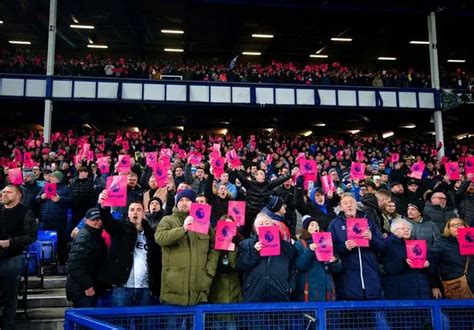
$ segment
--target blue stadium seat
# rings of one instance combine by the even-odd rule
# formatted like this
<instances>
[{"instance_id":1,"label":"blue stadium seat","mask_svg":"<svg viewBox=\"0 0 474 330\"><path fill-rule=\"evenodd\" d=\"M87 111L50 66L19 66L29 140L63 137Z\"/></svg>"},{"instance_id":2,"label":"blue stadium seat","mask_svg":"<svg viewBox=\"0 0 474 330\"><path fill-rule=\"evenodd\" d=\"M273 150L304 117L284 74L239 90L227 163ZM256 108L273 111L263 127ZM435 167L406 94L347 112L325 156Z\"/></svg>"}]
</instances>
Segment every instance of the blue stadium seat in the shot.
<instances>
[{"instance_id":1,"label":"blue stadium seat","mask_svg":"<svg viewBox=\"0 0 474 330\"><path fill-rule=\"evenodd\" d=\"M38 230L38 240L41 244L41 259L43 263L51 263L55 261L55 257L58 239L57 233L56 231L52 231Z\"/></svg>"}]
</instances>

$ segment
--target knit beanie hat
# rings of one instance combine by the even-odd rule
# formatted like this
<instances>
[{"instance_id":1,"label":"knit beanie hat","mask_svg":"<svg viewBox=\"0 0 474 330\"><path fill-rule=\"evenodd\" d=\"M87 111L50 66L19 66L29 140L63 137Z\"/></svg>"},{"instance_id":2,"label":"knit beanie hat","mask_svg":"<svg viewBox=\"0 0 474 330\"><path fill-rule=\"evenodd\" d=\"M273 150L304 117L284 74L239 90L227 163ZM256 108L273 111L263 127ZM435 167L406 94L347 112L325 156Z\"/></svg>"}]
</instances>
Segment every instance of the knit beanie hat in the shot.
<instances>
[{"instance_id":1,"label":"knit beanie hat","mask_svg":"<svg viewBox=\"0 0 474 330\"><path fill-rule=\"evenodd\" d=\"M270 200L266 206L267 209L274 213L278 212L282 207L284 203L284 202L280 197L276 196L272 196L271 195Z\"/></svg>"},{"instance_id":2,"label":"knit beanie hat","mask_svg":"<svg viewBox=\"0 0 474 330\"><path fill-rule=\"evenodd\" d=\"M302 221L303 225L303 229L307 230L309 226L312 221L318 222L318 220L314 217L309 215L305 215L304 217L303 215Z\"/></svg>"},{"instance_id":3,"label":"knit beanie hat","mask_svg":"<svg viewBox=\"0 0 474 330\"><path fill-rule=\"evenodd\" d=\"M194 202L196 201L196 193L191 189L185 189L177 193L176 198L176 204L178 203L181 198L185 197Z\"/></svg>"},{"instance_id":4,"label":"knit beanie hat","mask_svg":"<svg viewBox=\"0 0 474 330\"><path fill-rule=\"evenodd\" d=\"M163 208L163 203L160 198L156 197L153 197L149 200L148 205L148 209L150 209L150 205L152 201L158 201L158 202L160 205L160 210L164 209Z\"/></svg>"},{"instance_id":5,"label":"knit beanie hat","mask_svg":"<svg viewBox=\"0 0 474 330\"><path fill-rule=\"evenodd\" d=\"M58 182L62 182L64 177L64 174L62 172L58 171L55 171L51 173L51 176L55 177L58 181Z\"/></svg>"},{"instance_id":6,"label":"knit beanie hat","mask_svg":"<svg viewBox=\"0 0 474 330\"><path fill-rule=\"evenodd\" d=\"M423 216L424 202L422 201L413 201L408 204L408 206L411 206L417 209L421 216L422 214Z\"/></svg>"}]
</instances>

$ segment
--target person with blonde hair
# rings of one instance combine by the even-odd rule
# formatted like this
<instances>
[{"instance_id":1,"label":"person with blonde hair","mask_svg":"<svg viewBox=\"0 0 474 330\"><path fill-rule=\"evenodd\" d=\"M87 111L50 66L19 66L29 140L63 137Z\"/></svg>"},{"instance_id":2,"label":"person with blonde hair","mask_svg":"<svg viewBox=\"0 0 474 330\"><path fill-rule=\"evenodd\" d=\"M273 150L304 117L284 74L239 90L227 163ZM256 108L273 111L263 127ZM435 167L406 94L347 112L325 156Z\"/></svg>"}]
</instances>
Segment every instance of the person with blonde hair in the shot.
<instances>
[{"instance_id":1,"label":"person with blonde hair","mask_svg":"<svg viewBox=\"0 0 474 330\"><path fill-rule=\"evenodd\" d=\"M448 220L444 228L441 239L435 242L430 254L431 270L431 281L433 297L437 299L442 297L442 293L441 289L444 289L444 294L447 298L460 299L474 298L473 294L474 288L474 263L471 256L465 256L460 254L458 237L460 228L464 228L468 227L467 222L460 218L455 217ZM452 285L458 286L456 292L451 289ZM473 239L471 236L469 239Z\"/></svg>"}]
</instances>

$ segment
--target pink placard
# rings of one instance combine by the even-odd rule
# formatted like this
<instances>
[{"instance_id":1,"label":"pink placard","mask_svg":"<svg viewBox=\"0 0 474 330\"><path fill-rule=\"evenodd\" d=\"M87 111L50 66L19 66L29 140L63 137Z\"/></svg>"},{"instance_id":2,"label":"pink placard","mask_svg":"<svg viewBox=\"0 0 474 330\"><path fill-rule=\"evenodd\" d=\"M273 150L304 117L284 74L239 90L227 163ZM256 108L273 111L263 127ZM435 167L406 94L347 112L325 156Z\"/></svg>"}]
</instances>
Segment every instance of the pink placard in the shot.
<instances>
[{"instance_id":1,"label":"pink placard","mask_svg":"<svg viewBox=\"0 0 474 330\"><path fill-rule=\"evenodd\" d=\"M118 164L117 171L120 173L129 173L131 169L131 159L129 155L119 155L118 160Z\"/></svg>"},{"instance_id":2,"label":"pink placard","mask_svg":"<svg viewBox=\"0 0 474 330\"><path fill-rule=\"evenodd\" d=\"M188 231L190 231L203 234L207 234L210 226L211 206L206 204L192 203L190 211L190 216L193 217L194 221L191 225L188 226Z\"/></svg>"},{"instance_id":3,"label":"pink placard","mask_svg":"<svg viewBox=\"0 0 474 330\"><path fill-rule=\"evenodd\" d=\"M421 179L425 168L425 166L424 162L420 161L419 161L415 163L410 167L411 173L406 176L414 178L418 179Z\"/></svg>"},{"instance_id":4,"label":"pink placard","mask_svg":"<svg viewBox=\"0 0 474 330\"><path fill-rule=\"evenodd\" d=\"M465 173L467 174L474 173L474 157L470 156L465 158Z\"/></svg>"},{"instance_id":5,"label":"pink placard","mask_svg":"<svg viewBox=\"0 0 474 330\"><path fill-rule=\"evenodd\" d=\"M295 164L302 164L300 163L304 160L306 160L306 158L305 153L301 152L302 153L299 153L295 159Z\"/></svg>"},{"instance_id":6,"label":"pink placard","mask_svg":"<svg viewBox=\"0 0 474 330\"><path fill-rule=\"evenodd\" d=\"M396 163L399 162L400 157L399 153L392 153L391 157L391 161L392 163Z\"/></svg>"},{"instance_id":7,"label":"pink placard","mask_svg":"<svg viewBox=\"0 0 474 330\"><path fill-rule=\"evenodd\" d=\"M86 143L84 143L81 148L81 152L80 154L85 157L87 157L88 153L90 150L90 144Z\"/></svg>"},{"instance_id":8,"label":"pink placard","mask_svg":"<svg viewBox=\"0 0 474 330\"><path fill-rule=\"evenodd\" d=\"M241 164L240 158L239 157L234 149L233 149L226 153L226 161L231 164L233 168L240 168Z\"/></svg>"},{"instance_id":9,"label":"pink placard","mask_svg":"<svg viewBox=\"0 0 474 330\"><path fill-rule=\"evenodd\" d=\"M259 226L258 229L259 241L263 244L263 248L260 251L260 256L276 256L280 255L280 239L279 228L276 226Z\"/></svg>"},{"instance_id":10,"label":"pink placard","mask_svg":"<svg viewBox=\"0 0 474 330\"><path fill-rule=\"evenodd\" d=\"M216 227L216 233L214 249L216 250L235 251L235 245L232 241L237 232L237 224L232 221L218 220Z\"/></svg>"},{"instance_id":11,"label":"pink placard","mask_svg":"<svg viewBox=\"0 0 474 330\"><path fill-rule=\"evenodd\" d=\"M55 197L57 194L57 185L58 184L54 183L45 182L44 188L44 192L47 198L50 199L53 197Z\"/></svg>"},{"instance_id":12,"label":"pink placard","mask_svg":"<svg viewBox=\"0 0 474 330\"><path fill-rule=\"evenodd\" d=\"M362 180L365 179L365 166L367 166L363 163L352 162L351 166L351 170L350 175L352 179L358 179Z\"/></svg>"},{"instance_id":13,"label":"pink placard","mask_svg":"<svg viewBox=\"0 0 474 330\"><path fill-rule=\"evenodd\" d=\"M14 185L22 185L23 183L22 169L20 168L16 168L12 169L9 169L8 172L8 178L10 183Z\"/></svg>"},{"instance_id":14,"label":"pink placard","mask_svg":"<svg viewBox=\"0 0 474 330\"><path fill-rule=\"evenodd\" d=\"M31 152L24 152L23 156L23 160L24 164L28 164L32 162Z\"/></svg>"},{"instance_id":15,"label":"pink placard","mask_svg":"<svg viewBox=\"0 0 474 330\"><path fill-rule=\"evenodd\" d=\"M356 161L358 162L362 162L364 159L364 153L366 152L362 151L357 151L356 154Z\"/></svg>"},{"instance_id":16,"label":"pink placard","mask_svg":"<svg viewBox=\"0 0 474 330\"><path fill-rule=\"evenodd\" d=\"M407 257L412 263L411 268L423 268L426 261L427 255L427 251L426 240L405 240L406 246Z\"/></svg>"},{"instance_id":17,"label":"pink placard","mask_svg":"<svg viewBox=\"0 0 474 330\"><path fill-rule=\"evenodd\" d=\"M167 148L162 148L160 151L160 157L162 158L166 158L170 159L172 157L173 153L171 149Z\"/></svg>"},{"instance_id":18,"label":"pink placard","mask_svg":"<svg viewBox=\"0 0 474 330\"><path fill-rule=\"evenodd\" d=\"M364 232L368 229L368 223L367 219L363 218L346 218L347 230L347 236L348 240L352 240L356 242L359 247L369 247L369 240L363 237Z\"/></svg>"},{"instance_id":19,"label":"pink placard","mask_svg":"<svg viewBox=\"0 0 474 330\"><path fill-rule=\"evenodd\" d=\"M268 165L270 165L272 163L273 159L273 154L267 154L266 159L267 166Z\"/></svg>"},{"instance_id":20,"label":"pink placard","mask_svg":"<svg viewBox=\"0 0 474 330\"><path fill-rule=\"evenodd\" d=\"M188 162L193 165L199 165L201 162L203 158L203 155L200 153L195 151L188 153Z\"/></svg>"},{"instance_id":21,"label":"pink placard","mask_svg":"<svg viewBox=\"0 0 474 330\"><path fill-rule=\"evenodd\" d=\"M187 155L186 151L182 149L178 149L177 153L177 157L183 160L186 159Z\"/></svg>"},{"instance_id":22,"label":"pink placard","mask_svg":"<svg viewBox=\"0 0 474 330\"><path fill-rule=\"evenodd\" d=\"M145 154L146 158L146 165L151 168L156 168L158 159L158 152L148 152Z\"/></svg>"},{"instance_id":23,"label":"pink placard","mask_svg":"<svg viewBox=\"0 0 474 330\"><path fill-rule=\"evenodd\" d=\"M162 162L157 162L156 167L154 170L154 172L157 182L158 187L161 188L166 186L168 182L168 167Z\"/></svg>"},{"instance_id":24,"label":"pink placard","mask_svg":"<svg viewBox=\"0 0 474 330\"><path fill-rule=\"evenodd\" d=\"M219 157L217 158L213 158L211 162L212 168L213 166L213 171L214 177L219 178L224 172L225 160L223 157Z\"/></svg>"},{"instance_id":25,"label":"pink placard","mask_svg":"<svg viewBox=\"0 0 474 330\"><path fill-rule=\"evenodd\" d=\"M458 237L460 252L461 255L474 255L474 228L470 227L466 228L458 228Z\"/></svg>"},{"instance_id":26,"label":"pink placard","mask_svg":"<svg viewBox=\"0 0 474 330\"><path fill-rule=\"evenodd\" d=\"M104 201L103 206L113 206L122 207L126 206L127 202L127 176L123 175L116 176L108 176L106 184L106 189L108 194L108 198Z\"/></svg>"},{"instance_id":27,"label":"pink placard","mask_svg":"<svg viewBox=\"0 0 474 330\"><path fill-rule=\"evenodd\" d=\"M314 160L301 159L299 165L300 173L303 175L310 174L314 174L317 172L317 168L316 161Z\"/></svg>"},{"instance_id":28,"label":"pink placard","mask_svg":"<svg viewBox=\"0 0 474 330\"><path fill-rule=\"evenodd\" d=\"M317 246L315 252L317 260L323 262L329 262L334 255L333 246L332 236L330 232L316 232L312 234L313 241Z\"/></svg>"},{"instance_id":29,"label":"pink placard","mask_svg":"<svg viewBox=\"0 0 474 330\"><path fill-rule=\"evenodd\" d=\"M101 174L109 174L110 171L108 157L102 157L98 158L96 163L99 169Z\"/></svg>"},{"instance_id":30,"label":"pink placard","mask_svg":"<svg viewBox=\"0 0 474 330\"><path fill-rule=\"evenodd\" d=\"M236 222L238 226L242 226L245 225L245 215L246 205L245 201L229 201L228 206L228 214L233 217L234 221Z\"/></svg>"},{"instance_id":31,"label":"pink placard","mask_svg":"<svg viewBox=\"0 0 474 330\"><path fill-rule=\"evenodd\" d=\"M321 177L321 181L323 189L326 194L330 192L330 191L335 192L336 190L336 188L332 178L330 175L325 175Z\"/></svg>"},{"instance_id":32,"label":"pink placard","mask_svg":"<svg viewBox=\"0 0 474 330\"><path fill-rule=\"evenodd\" d=\"M94 151L88 151L87 156L87 160L92 161L94 161Z\"/></svg>"},{"instance_id":33,"label":"pink placard","mask_svg":"<svg viewBox=\"0 0 474 330\"><path fill-rule=\"evenodd\" d=\"M449 180L459 180L460 178L460 173L459 164L456 162L448 162L443 165L445 165L446 173L449 177Z\"/></svg>"}]
</instances>

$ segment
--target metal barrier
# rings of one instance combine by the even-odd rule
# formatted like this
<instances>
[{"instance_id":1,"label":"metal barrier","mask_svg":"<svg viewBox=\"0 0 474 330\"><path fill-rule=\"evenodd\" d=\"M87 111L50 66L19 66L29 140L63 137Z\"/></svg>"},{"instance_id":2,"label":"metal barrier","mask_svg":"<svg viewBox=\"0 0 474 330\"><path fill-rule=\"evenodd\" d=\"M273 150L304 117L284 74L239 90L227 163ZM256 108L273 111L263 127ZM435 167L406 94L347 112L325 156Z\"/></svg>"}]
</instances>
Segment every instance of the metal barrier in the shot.
<instances>
[{"instance_id":1,"label":"metal barrier","mask_svg":"<svg viewBox=\"0 0 474 330\"><path fill-rule=\"evenodd\" d=\"M429 329L461 330L474 329L474 300L411 300L409 301L362 301L315 303L224 304L219 305L207 304L190 307L164 306L157 306L122 308L98 308L68 309L65 313L65 329L190 329L235 330L240 329L261 330L358 329L401 329L406 330Z\"/></svg>"}]
</instances>

